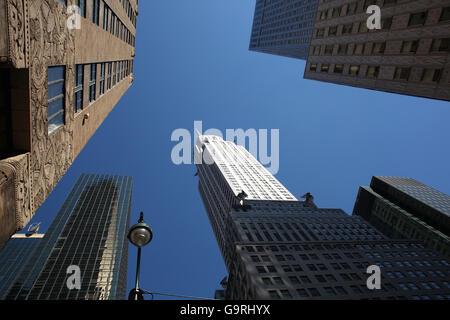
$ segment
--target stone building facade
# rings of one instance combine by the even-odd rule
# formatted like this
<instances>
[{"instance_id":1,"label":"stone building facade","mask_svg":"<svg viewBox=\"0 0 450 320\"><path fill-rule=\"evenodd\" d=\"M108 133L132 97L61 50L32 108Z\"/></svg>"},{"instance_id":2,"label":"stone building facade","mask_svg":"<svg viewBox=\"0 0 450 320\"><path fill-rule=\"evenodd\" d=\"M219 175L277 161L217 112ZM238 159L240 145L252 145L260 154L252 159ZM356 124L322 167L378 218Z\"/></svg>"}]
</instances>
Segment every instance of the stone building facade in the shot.
<instances>
[{"instance_id":1,"label":"stone building facade","mask_svg":"<svg viewBox=\"0 0 450 320\"><path fill-rule=\"evenodd\" d=\"M450 0L319 0L315 23L305 69L304 78L388 92L445 100L450 101ZM370 5L378 5L381 9L381 29L368 30L367 21L370 15L365 12Z\"/></svg>"},{"instance_id":2,"label":"stone building facade","mask_svg":"<svg viewBox=\"0 0 450 320\"><path fill-rule=\"evenodd\" d=\"M0 127L0 248L4 245L11 235L25 227L92 136L133 82L133 61L135 53L136 18L138 14L138 0L87 0L83 1L69 0L65 1L51 0L0 0L0 7ZM78 11L70 10L72 5L79 6L80 28L74 28Z\"/></svg>"}]
</instances>

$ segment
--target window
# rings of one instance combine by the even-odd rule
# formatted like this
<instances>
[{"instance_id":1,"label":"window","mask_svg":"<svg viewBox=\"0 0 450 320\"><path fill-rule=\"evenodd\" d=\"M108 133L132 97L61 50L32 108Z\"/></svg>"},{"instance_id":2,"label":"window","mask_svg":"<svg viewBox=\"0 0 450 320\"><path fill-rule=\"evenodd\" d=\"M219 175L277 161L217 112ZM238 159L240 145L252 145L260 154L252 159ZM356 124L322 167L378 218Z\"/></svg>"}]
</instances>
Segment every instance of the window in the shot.
<instances>
[{"instance_id":1,"label":"window","mask_svg":"<svg viewBox=\"0 0 450 320\"><path fill-rule=\"evenodd\" d=\"M292 296L288 290L280 290L281 293L283 298L292 298Z\"/></svg>"},{"instance_id":2,"label":"window","mask_svg":"<svg viewBox=\"0 0 450 320\"><path fill-rule=\"evenodd\" d=\"M346 14L351 15L356 13L357 6L357 2L352 2L354 3L350 3L348 6L348 11L347 9L348 13Z\"/></svg>"},{"instance_id":3,"label":"window","mask_svg":"<svg viewBox=\"0 0 450 320\"><path fill-rule=\"evenodd\" d=\"M431 52L450 52L450 38L442 38L440 39L434 39L432 43L431 50Z\"/></svg>"},{"instance_id":4,"label":"window","mask_svg":"<svg viewBox=\"0 0 450 320\"><path fill-rule=\"evenodd\" d=\"M105 91L105 63L101 63L100 77L99 86L99 95L103 95Z\"/></svg>"},{"instance_id":5,"label":"window","mask_svg":"<svg viewBox=\"0 0 450 320\"><path fill-rule=\"evenodd\" d=\"M108 91L111 87L111 82L112 68L112 64L111 62L107 64L108 66L107 83L107 89Z\"/></svg>"},{"instance_id":6,"label":"window","mask_svg":"<svg viewBox=\"0 0 450 320\"><path fill-rule=\"evenodd\" d=\"M425 23L427 16L427 11L423 11L425 12L422 12L411 14L408 26L422 25Z\"/></svg>"},{"instance_id":7,"label":"window","mask_svg":"<svg viewBox=\"0 0 450 320\"><path fill-rule=\"evenodd\" d=\"M372 54L383 54L385 51L386 46L386 42L377 42L373 44Z\"/></svg>"},{"instance_id":8,"label":"window","mask_svg":"<svg viewBox=\"0 0 450 320\"><path fill-rule=\"evenodd\" d=\"M313 72L317 71L317 65L315 62L314 64L310 64L310 71L315 71Z\"/></svg>"},{"instance_id":9,"label":"window","mask_svg":"<svg viewBox=\"0 0 450 320\"><path fill-rule=\"evenodd\" d=\"M333 8L332 16L333 18L335 17L339 17L341 12L341 7L337 7Z\"/></svg>"},{"instance_id":10,"label":"window","mask_svg":"<svg viewBox=\"0 0 450 320\"><path fill-rule=\"evenodd\" d=\"M77 113L82 110L83 106L83 86L84 70L84 66L82 65L76 65L75 68L75 77L74 98L74 113Z\"/></svg>"},{"instance_id":11,"label":"window","mask_svg":"<svg viewBox=\"0 0 450 320\"><path fill-rule=\"evenodd\" d=\"M276 290L270 290L269 293L271 299L279 299L280 297Z\"/></svg>"},{"instance_id":12,"label":"window","mask_svg":"<svg viewBox=\"0 0 450 320\"><path fill-rule=\"evenodd\" d=\"M100 8L99 4L99 0L93 0L92 10L92 22L97 25L99 25L99 10Z\"/></svg>"},{"instance_id":13,"label":"window","mask_svg":"<svg viewBox=\"0 0 450 320\"><path fill-rule=\"evenodd\" d=\"M89 92L89 102L91 102L95 101L96 97L96 66L97 68L96 64L91 64L90 67L90 73Z\"/></svg>"},{"instance_id":14,"label":"window","mask_svg":"<svg viewBox=\"0 0 450 320\"><path fill-rule=\"evenodd\" d=\"M266 273L266 271L264 267L262 266L257 266L256 268L259 274L260 273Z\"/></svg>"},{"instance_id":15,"label":"window","mask_svg":"<svg viewBox=\"0 0 450 320\"><path fill-rule=\"evenodd\" d=\"M296 290L298 295L301 297L307 297L309 296L305 289L298 289Z\"/></svg>"},{"instance_id":16,"label":"window","mask_svg":"<svg viewBox=\"0 0 450 320\"><path fill-rule=\"evenodd\" d=\"M270 278L264 277L266 278L262 278L264 284L267 285L272 285L272 282Z\"/></svg>"},{"instance_id":17,"label":"window","mask_svg":"<svg viewBox=\"0 0 450 320\"><path fill-rule=\"evenodd\" d=\"M360 55L364 53L365 44L363 43L359 43L354 46L354 50L353 54L358 55Z\"/></svg>"},{"instance_id":18,"label":"window","mask_svg":"<svg viewBox=\"0 0 450 320\"><path fill-rule=\"evenodd\" d=\"M352 65L351 67L350 65L349 73L350 75L357 76L359 74L360 66L358 65Z\"/></svg>"},{"instance_id":19,"label":"window","mask_svg":"<svg viewBox=\"0 0 450 320\"><path fill-rule=\"evenodd\" d=\"M60 127L64 125L65 105L65 66L56 66L54 67L49 67L48 71L48 133L50 134Z\"/></svg>"},{"instance_id":20,"label":"window","mask_svg":"<svg viewBox=\"0 0 450 320\"><path fill-rule=\"evenodd\" d=\"M335 64L334 73L337 73L342 74L343 72L344 65L340 64L336 65Z\"/></svg>"},{"instance_id":21,"label":"window","mask_svg":"<svg viewBox=\"0 0 450 320\"><path fill-rule=\"evenodd\" d=\"M112 85L113 87L116 83L116 69L117 63L115 62L113 62L113 71L112 75L113 75L112 81Z\"/></svg>"},{"instance_id":22,"label":"window","mask_svg":"<svg viewBox=\"0 0 450 320\"><path fill-rule=\"evenodd\" d=\"M328 73L329 69L329 64L322 64L321 67L321 72L325 72Z\"/></svg>"},{"instance_id":23,"label":"window","mask_svg":"<svg viewBox=\"0 0 450 320\"><path fill-rule=\"evenodd\" d=\"M342 34L350 34L352 30L353 24L347 24L345 25L344 25L342 30Z\"/></svg>"},{"instance_id":24,"label":"window","mask_svg":"<svg viewBox=\"0 0 450 320\"><path fill-rule=\"evenodd\" d=\"M413 40L415 41L403 41L401 52L404 53L416 53L419 45L419 41L417 40Z\"/></svg>"},{"instance_id":25,"label":"window","mask_svg":"<svg viewBox=\"0 0 450 320\"><path fill-rule=\"evenodd\" d=\"M337 26L331 26L330 28L329 26L328 36L335 36L337 33Z\"/></svg>"},{"instance_id":26,"label":"window","mask_svg":"<svg viewBox=\"0 0 450 320\"><path fill-rule=\"evenodd\" d=\"M329 287L324 287L325 292L329 295L335 296L336 294L336 293L333 288Z\"/></svg>"},{"instance_id":27,"label":"window","mask_svg":"<svg viewBox=\"0 0 450 320\"><path fill-rule=\"evenodd\" d=\"M360 23L358 31L359 33L363 33L368 32L367 24L366 21L364 21Z\"/></svg>"},{"instance_id":28,"label":"window","mask_svg":"<svg viewBox=\"0 0 450 320\"><path fill-rule=\"evenodd\" d=\"M274 277L273 280L275 283L276 284L280 285L284 285L284 283L282 279L280 278L282 277Z\"/></svg>"},{"instance_id":29,"label":"window","mask_svg":"<svg viewBox=\"0 0 450 320\"><path fill-rule=\"evenodd\" d=\"M431 83L435 82L439 82L439 81L441 77L442 70L440 69L424 69L422 75L421 81Z\"/></svg>"},{"instance_id":30,"label":"window","mask_svg":"<svg viewBox=\"0 0 450 320\"><path fill-rule=\"evenodd\" d=\"M322 28L323 29L318 29L316 34L316 38L322 38L324 35L324 29Z\"/></svg>"},{"instance_id":31,"label":"window","mask_svg":"<svg viewBox=\"0 0 450 320\"><path fill-rule=\"evenodd\" d=\"M391 17L383 19L381 21L381 29L384 30L390 30L391 26L392 26L392 22L393 18Z\"/></svg>"},{"instance_id":32,"label":"window","mask_svg":"<svg viewBox=\"0 0 450 320\"><path fill-rule=\"evenodd\" d=\"M315 46L313 50L313 55L319 55L320 53L320 48L322 47L318 46Z\"/></svg>"},{"instance_id":33,"label":"window","mask_svg":"<svg viewBox=\"0 0 450 320\"><path fill-rule=\"evenodd\" d=\"M384 6L389 5L396 4L397 2L397 0L384 0Z\"/></svg>"},{"instance_id":34,"label":"window","mask_svg":"<svg viewBox=\"0 0 450 320\"><path fill-rule=\"evenodd\" d=\"M77 0L77 5L80 9L80 12L83 17L86 18L86 0Z\"/></svg>"},{"instance_id":35,"label":"window","mask_svg":"<svg viewBox=\"0 0 450 320\"><path fill-rule=\"evenodd\" d=\"M370 78L377 78L378 76L380 67L378 66L368 66L367 72L366 76Z\"/></svg>"},{"instance_id":36,"label":"window","mask_svg":"<svg viewBox=\"0 0 450 320\"><path fill-rule=\"evenodd\" d=\"M394 78L394 80L408 80L410 75L410 68L401 67L397 67L395 71ZM398 265L398 262L397 263Z\"/></svg>"},{"instance_id":37,"label":"window","mask_svg":"<svg viewBox=\"0 0 450 320\"><path fill-rule=\"evenodd\" d=\"M103 24L103 28L104 30L108 30L109 13L110 10L107 4L103 2L104 3L104 7Z\"/></svg>"},{"instance_id":38,"label":"window","mask_svg":"<svg viewBox=\"0 0 450 320\"><path fill-rule=\"evenodd\" d=\"M325 55L331 55L333 51L334 45L326 45L325 48Z\"/></svg>"},{"instance_id":39,"label":"window","mask_svg":"<svg viewBox=\"0 0 450 320\"><path fill-rule=\"evenodd\" d=\"M441 16L439 21L441 22L444 21L449 21L450 19L450 7L446 7L442 9L442 11Z\"/></svg>"},{"instance_id":40,"label":"window","mask_svg":"<svg viewBox=\"0 0 450 320\"><path fill-rule=\"evenodd\" d=\"M347 53L348 45L349 44L340 44L338 50L338 54L343 55L345 55Z\"/></svg>"},{"instance_id":41,"label":"window","mask_svg":"<svg viewBox=\"0 0 450 320\"><path fill-rule=\"evenodd\" d=\"M319 291L315 288L308 288L309 293L313 296L320 296L320 295Z\"/></svg>"}]
</instances>

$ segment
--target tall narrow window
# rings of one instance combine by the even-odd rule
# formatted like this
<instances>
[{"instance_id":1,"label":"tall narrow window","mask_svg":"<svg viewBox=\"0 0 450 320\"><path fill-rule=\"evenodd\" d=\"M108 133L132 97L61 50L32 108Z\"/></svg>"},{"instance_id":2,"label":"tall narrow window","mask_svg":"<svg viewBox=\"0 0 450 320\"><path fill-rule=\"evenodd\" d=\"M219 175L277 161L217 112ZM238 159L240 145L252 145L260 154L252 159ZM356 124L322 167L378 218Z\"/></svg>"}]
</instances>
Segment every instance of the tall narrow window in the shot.
<instances>
[{"instance_id":1,"label":"tall narrow window","mask_svg":"<svg viewBox=\"0 0 450 320\"><path fill-rule=\"evenodd\" d=\"M99 95L103 95L105 91L105 63L102 63L101 66L100 75L99 86Z\"/></svg>"},{"instance_id":2,"label":"tall narrow window","mask_svg":"<svg viewBox=\"0 0 450 320\"><path fill-rule=\"evenodd\" d=\"M108 30L109 13L109 8L106 3L104 3L104 7L103 24L103 28L104 30Z\"/></svg>"},{"instance_id":3,"label":"tall narrow window","mask_svg":"<svg viewBox=\"0 0 450 320\"><path fill-rule=\"evenodd\" d=\"M49 67L48 71L48 133L50 134L60 127L64 125L65 105L65 66L56 66L54 67Z\"/></svg>"},{"instance_id":4,"label":"tall narrow window","mask_svg":"<svg viewBox=\"0 0 450 320\"><path fill-rule=\"evenodd\" d=\"M117 62L116 71L116 79L118 83L120 80L120 62Z\"/></svg>"},{"instance_id":5,"label":"tall narrow window","mask_svg":"<svg viewBox=\"0 0 450 320\"><path fill-rule=\"evenodd\" d=\"M84 66L82 65L76 65L75 70L75 78L74 99L74 112L77 113L82 110L83 106L83 86L84 70Z\"/></svg>"},{"instance_id":6,"label":"tall narrow window","mask_svg":"<svg viewBox=\"0 0 450 320\"><path fill-rule=\"evenodd\" d=\"M110 29L110 33L113 34L114 34L115 24L115 15L111 10L111 14Z\"/></svg>"},{"instance_id":7,"label":"tall narrow window","mask_svg":"<svg viewBox=\"0 0 450 320\"><path fill-rule=\"evenodd\" d=\"M86 18L86 0L77 0L77 5L80 9L81 15Z\"/></svg>"},{"instance_id":8,"label":"tall narrow window","mask_svg":"<svg viewBox=\"0 0 450 320\"><path fill-rule=\"evenodd\" d=\"M97 25L99 25L99 0L93 0L92 13L92 22Z\"/></svg>"},{"instance_id":9,"label":"tall narrow window","mask_svg":"<svg viewBox=\"0 0 450 320\"><path fill-rule=\"evenodd\" d=\"M113 63L113 72L112 85L113 87L116 83L116 64L118 63L114 62Z\"/></svg>"},{"instance_id":10,"label":"tall narrow window","mask_svg":"<svg viewBox=\"0 0 450 320\"><path fill-rule=\"evenodd\" d=\"M108 91L111 87L111 83L112 69L112 63L110 63L112 62L108 63L108 67L107 84L107 89Z\"/></svg>"},{"instance_id":11,"label":"tall narrow window","mask_svg":"<svg viewBox=\"0 0 450 320\"><path fill-rule=\"evenodd\" d=\"M90 73L89 92L89 102L91 102L95 101L96 97L96 65L95 63L90 65Z\"/></svg>"}]
</instances>

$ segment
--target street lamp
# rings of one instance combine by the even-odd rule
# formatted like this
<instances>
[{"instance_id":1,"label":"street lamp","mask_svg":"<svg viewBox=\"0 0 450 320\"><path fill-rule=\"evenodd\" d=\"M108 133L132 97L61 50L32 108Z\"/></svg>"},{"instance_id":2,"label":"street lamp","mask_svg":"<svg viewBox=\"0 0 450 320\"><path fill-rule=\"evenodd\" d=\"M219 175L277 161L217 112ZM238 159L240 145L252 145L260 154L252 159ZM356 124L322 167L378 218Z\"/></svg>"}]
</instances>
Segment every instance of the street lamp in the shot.
<instances>
[{"instance_id":1,"label":"street lamp","mask_svg":"<svg viewBox=\"0 0 450 320\"><path fill-rule=\"evenodd\" d=\"M151 228L145 223L143 216L143 212L141 212L140 217L137 224L133 225L130 229L127 236L130 242L134 245L138 247L137 266L136 275L136 279L135 288L130 291L128 298L130 300L144 300L143 297L144 291L139 288L140 261L141 257L141 248L146 245L151 241L153 237L153 233Z\"/></svg>"}]
</instances>

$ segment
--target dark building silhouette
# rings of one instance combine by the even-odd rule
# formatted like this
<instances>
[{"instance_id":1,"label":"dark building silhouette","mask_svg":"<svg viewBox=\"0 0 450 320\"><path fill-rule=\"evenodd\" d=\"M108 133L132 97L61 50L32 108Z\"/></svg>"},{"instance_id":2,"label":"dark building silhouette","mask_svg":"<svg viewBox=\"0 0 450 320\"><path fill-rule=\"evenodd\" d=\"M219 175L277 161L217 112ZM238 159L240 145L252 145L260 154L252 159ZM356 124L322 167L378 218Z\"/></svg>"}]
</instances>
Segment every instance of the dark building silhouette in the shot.
<instances>
[{"instance_id":1,"label":"dark building silhouette","mask_svg":"<svg viewBox=\"0 0 450 320\"><path fill-rule=\"evenodd\" d=\"M389 238L400 239L415 239L420 240L428 247L450 258L450 196L410 178L376 176L372 178L370 187L360 187L354 208L353 214L364 218Z\"/></svg>"},{"instance_id":2,"label":"dark building silhouette","mask_svg":"<svg viewBox=\"0 0 450 320\"><path fill-rule=\"evenodd\" d=\"M7 294L5 299L52 300L106 300L125 299L126 291L128 244L126 237L128 229L131 204L132 178L123 176L88 174L84 174L80 177L43 238L32 253L20 274L16 279ZM81 289L70 290L67 285L67 281L70 275L67 271L69 266L79 266L81 273Z\"/></svg>"}]
</instances>

